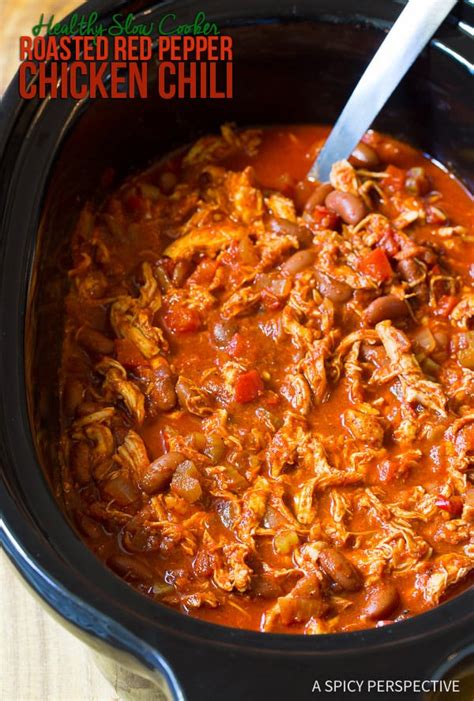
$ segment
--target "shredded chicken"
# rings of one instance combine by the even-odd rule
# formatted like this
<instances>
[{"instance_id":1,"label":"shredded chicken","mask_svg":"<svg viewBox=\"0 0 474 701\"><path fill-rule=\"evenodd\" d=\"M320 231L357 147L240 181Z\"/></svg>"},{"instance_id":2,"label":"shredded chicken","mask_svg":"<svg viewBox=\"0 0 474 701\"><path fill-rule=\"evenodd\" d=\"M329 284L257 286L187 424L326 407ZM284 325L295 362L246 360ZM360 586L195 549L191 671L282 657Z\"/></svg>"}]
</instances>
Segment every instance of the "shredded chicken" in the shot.
<instances>
[{"instance_id":1,"label":"shredded chicken","mask_svg":"<svg viewBox=\"0 0 474 701\"><path fill-rule=\"evenodd\" d=\"M328 185L295 180L294 173L304 173L322 139L308 127L239 131L227 123L218 134L201 138L188 149L127 180L99 209L86 205L72 241L60 380L61 426L60 454L62 495L73 521L89 545L113 570L146 595L195 616L245 628L316 635L357 629L423 612L452 594L452 586L466 587L474 564L474 357L471 234L467 195L450 176L437 169L436 191L431 177L435 166L419 156L411 169L384 161L394 145L408 162L410 154L398 143L369 131L353 158L334 164Z\"/></svg>"}]
</instances>

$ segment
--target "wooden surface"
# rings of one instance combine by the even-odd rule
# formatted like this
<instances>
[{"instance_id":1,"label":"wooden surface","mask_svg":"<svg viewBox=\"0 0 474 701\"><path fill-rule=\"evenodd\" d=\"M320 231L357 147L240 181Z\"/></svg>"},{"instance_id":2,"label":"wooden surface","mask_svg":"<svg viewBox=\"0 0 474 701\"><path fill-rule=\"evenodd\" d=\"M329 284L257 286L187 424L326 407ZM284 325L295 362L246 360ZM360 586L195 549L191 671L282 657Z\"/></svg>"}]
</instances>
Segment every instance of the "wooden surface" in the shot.
<instances>
[{"instance_id":1,"label":"wooden surface","mask_svg":"<svg viewBox=\"0 0 474 701\"><path fill-rule=\"evenodd\" d=\"M30 35L32 27L38 23L41 13L48 17L52 14L56 15L54 20L59 20L80 5L82 0L64 0L42 0L38 2L34 0L0 0L0 95L6 89L18 66L18 40L20 35Z\"/></svg>"},{"instance_id":2,"label":"wooden surface","mask_svg":"<svg viewBox=\"0 0 474 701\"><path fill-rule=\"evenodd\" d=\"M109 684L96 667L87 648L52 619L30 594L3 552L0 552L0 701L113 701L119 698L116 690Z\"/></svg>"},{"instance_id":3,"label":"wooden surface","mask_svg":"<svg viewBox=\"0 0 474 701\"><path fill-rule=\"evenodd\" d=\"M112 701L119 698L116 689L108 683L96 667L87 648L52 619L33 598L20 580L4 553L0 551L0 701ZM18 64L18 37L22 34L30 34L32 26L38 22L41 13L55 13L57 20L71 11L79 3L44 0L38 2L27 0L0 0L0 95L4 91L16 71Z\"/></svg>"}]
</instances>

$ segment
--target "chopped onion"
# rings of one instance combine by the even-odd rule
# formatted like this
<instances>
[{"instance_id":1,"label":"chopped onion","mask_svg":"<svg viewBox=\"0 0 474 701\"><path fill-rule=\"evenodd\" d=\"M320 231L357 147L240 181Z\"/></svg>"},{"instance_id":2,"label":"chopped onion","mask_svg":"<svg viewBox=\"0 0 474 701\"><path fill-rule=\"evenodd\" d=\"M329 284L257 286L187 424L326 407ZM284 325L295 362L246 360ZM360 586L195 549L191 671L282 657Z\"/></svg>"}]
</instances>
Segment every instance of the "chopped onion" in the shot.
<instances>
[{"instance_id":1,"label":"chopped onion","mask_svg":"<svg viewBox=\"0 0 474 701\"><path fill-rule=\"evenodd\" d=\"M462 366L472 370L474 370L474 332L470 331L458 335L458 345L459 349L457 354L458 360Z\"/></svg>"},{"instance_id":2,"label":"chopped onion","mask_svg":"<svg viewBox=\"0 0 474 701\"><path fill-rule=\"evenodd\" d=\"M430 354L435 350L436 346L436 341L431 331L428 327L423 327L417 331L413 338L413 342L419 349L423 350L426 354Z\"/></svg>"}]
</instances>

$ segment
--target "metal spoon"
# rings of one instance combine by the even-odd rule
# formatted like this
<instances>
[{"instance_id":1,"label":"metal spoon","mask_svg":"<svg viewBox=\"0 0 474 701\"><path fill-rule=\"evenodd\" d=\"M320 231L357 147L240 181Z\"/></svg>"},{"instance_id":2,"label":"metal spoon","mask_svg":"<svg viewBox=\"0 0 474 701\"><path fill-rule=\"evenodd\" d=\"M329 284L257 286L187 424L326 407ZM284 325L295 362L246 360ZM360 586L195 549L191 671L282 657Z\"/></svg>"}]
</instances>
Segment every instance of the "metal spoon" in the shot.
<instances>
[{"instance_id":1,"label":"metal spoon","mask_svg":"<svg viewBox=\"0 0 474 701\"><path fill-rule=\"evenodd\" d=\"M309 180L328 181L332 165L339 160L348 158L387 100L417 57L454 6L458 0L409 0L362 76L307 176Z\"/></svg>"}]
</instances>

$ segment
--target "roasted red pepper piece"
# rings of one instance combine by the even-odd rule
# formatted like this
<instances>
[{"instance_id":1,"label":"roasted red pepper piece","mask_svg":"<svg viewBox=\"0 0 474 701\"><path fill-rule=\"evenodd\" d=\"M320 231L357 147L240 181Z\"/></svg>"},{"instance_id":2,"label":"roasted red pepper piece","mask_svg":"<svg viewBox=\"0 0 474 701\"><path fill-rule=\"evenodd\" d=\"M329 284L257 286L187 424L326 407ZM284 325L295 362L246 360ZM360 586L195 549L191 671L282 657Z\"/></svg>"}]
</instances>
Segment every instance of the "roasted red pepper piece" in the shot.
<instances>
[{"instance_id":1,"label":"roasted red pepper piece","mask_svg":"<svg viewBox=\"0 0 474 701\"><path fill-rule=\"evenodd\" d=\"M454 496L450 497L439 496L436 500L436 506L441 509L447 512L452 516L456 517L461 515L463 508L463 502L462 498L458 496Z\"/></svg>"},{"instance_id":2,"label":"roasted red pepper piece","mask_svg":"<svg viewBox=\"0 0 474 701\"><path fill-rule=\"evenodd\" d=\"M171 331L177 333L194 332L200 329L201 325L201 319L199 314L196 310L183 305L174 305L168 309L164 316L165 323Z\"/></svg>"},{"instance_id":3,"label":"roasted red pepper piece","mask_svg":"<svg viewBox=\"0 0 474 701\"><path fill-rule=\"evenodd\" d=\"M119 363L126 368L133 368L148 365L148 360L143 355L133 342L126 338L114 340L116 358Z\"/></svg>"},{"instance_id":4,"label":"roasted red pepper piece","mask_svg":"<svg viewBox=\"0 0 474 701\"><path fill-rule=\"evenodd\" d=\"M436 308L434 312L437 316L448 317L451 312L459 301L456 297L449 295L443 295L439 300Z\"/></svg>"},{"instance_id":5,"label":"roasted red pepper piece","mask_svg":"<svg viewBox=\"0 0 474 701\"><path fill-rule=\"evenodd\" d=\"M376 248L363 258L359 264L359 270L364 274L372 278L378 282L382 282L391 279L393 275L393 272L386 254L382 249Z\"/></svg>"},{"instance_id":6,"label":"roasted red pepper piece","mask_svg":"<svg viewBox=\"0 0 474 701\"><path fill-rule=\"evenodd\" d=\"M219 262L210 258L206 258L201 260L194 271L187 280L187 285L191 284L208 285L211 283L219 266Z\"/></svg>"},{"instance_id":7,"label":"roasted red pepper piece","mask_svg":"<svg viewBox=\"0 0 474 701\"><path fill-rule=\"evenodd\" d=\"M241 404L254 401L264 390L264 385L260 376L256 370L251 370L238 376L236 381L234 390L235 394L234 396L236 402Z\"/></svg>"},{"instance_id":8,"label":"roasted red pepper piece","mask_svg":"<svg viewBox=\"0 0 474 701\"><path fill-rule=\"evenodd\" d=\"M331 211L322 205L316 205L311 211L311 216L314 222L318 228L329 229L333 230L337 229L340 222L340 217L336 213Z\"/></svg>"}]
</instances>

